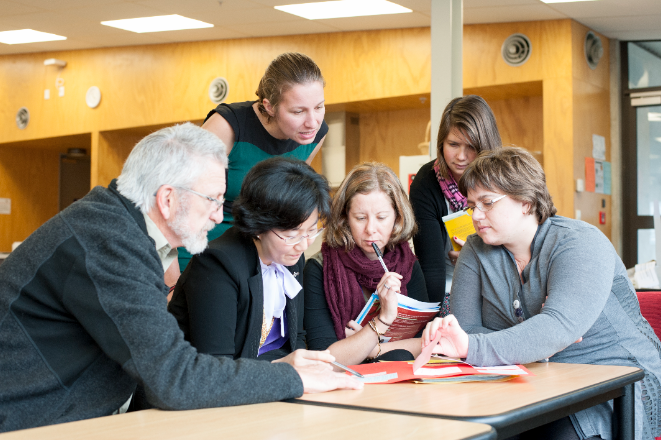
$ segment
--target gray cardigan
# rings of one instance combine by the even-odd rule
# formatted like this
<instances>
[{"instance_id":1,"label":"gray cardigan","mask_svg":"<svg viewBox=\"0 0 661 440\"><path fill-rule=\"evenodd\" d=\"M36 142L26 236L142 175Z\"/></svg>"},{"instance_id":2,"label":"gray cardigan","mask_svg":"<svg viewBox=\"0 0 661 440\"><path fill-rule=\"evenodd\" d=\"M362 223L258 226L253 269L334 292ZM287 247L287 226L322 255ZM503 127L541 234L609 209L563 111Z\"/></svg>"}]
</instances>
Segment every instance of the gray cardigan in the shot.
<instances>
[{"instance_id":1,"label":"gray cardigan","mask_svg":"<svg viewBox=\"0 0 661 440\"><path fill-rule=\"evenodd\" d=\"M297 397L303 394L302 380L290 365L245 359L235 361L198 353L184 338L175 319L166 309L167 289L163 282L164 272L154 244L147 234L143 215L111 185L109 189L96 187L88 195L48 221L19 246L0 267L0 432L109 415L125 402L139 383L143 385L150 403L159 408L176 410L263 402Z\"/></svg>"},{"instance_id":2,"label":"gray cardigan","mask_svg":"<svg viewBox=\"0 0 661 440\"><path fill-rule=\"evenodd\" d=\"M645 370L647 377L637 385L636 438L648 439L661 435L661 344L648 323L641 315L634 289L627 277L625 267L607 238L596 228L581 221L555 216L540 225L531 246L532 258L523 271L525 283L521 283L513 256L502 246L487 246L477 234L470 236L460 255L454 274L451 298L451 310L469 336L468 362L480 366L527 363L549 358L553 362L634 366ZM603 439L611 439L611 406L604 404L574 414L571 418L580 437L601 435ZM519 299L525 320L518 323L513 302ZM579 337L584 337L582 342L574 343Z\"/></svg>"}]
</instances>

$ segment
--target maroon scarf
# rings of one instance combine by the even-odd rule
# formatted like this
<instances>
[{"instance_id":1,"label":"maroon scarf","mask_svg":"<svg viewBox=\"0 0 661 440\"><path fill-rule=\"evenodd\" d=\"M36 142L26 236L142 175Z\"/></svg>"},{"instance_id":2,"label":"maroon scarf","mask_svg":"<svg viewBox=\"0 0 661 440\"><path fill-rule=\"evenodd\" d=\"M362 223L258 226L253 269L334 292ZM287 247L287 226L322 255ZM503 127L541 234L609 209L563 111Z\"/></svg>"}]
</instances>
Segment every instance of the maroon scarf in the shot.
<instances>
[{"instance_id":1,"label":"maroon scarf","mask_svg":"<svg viewBox=\"0 0 661 440\"><path fill-rule=\"evenodd\" d=\"M324 241L322 245L324 284L325 296L331 315L338 340L346 338L345 327L348 322L356 318L365 305L364 295L361 287L365 287L368 291L375 291L378 284L384 274L383 268L378 260L369 260L361 250L355 246L349 253L340 248L330 248ZM408 296L406 286L411 279L413 263L417 260L410 248L409 244L405 241L397 245L392 251L386 252L383 259L389 271L395 272L403 276L401 283L401 294Z\"/></svg>"}]
</instances>

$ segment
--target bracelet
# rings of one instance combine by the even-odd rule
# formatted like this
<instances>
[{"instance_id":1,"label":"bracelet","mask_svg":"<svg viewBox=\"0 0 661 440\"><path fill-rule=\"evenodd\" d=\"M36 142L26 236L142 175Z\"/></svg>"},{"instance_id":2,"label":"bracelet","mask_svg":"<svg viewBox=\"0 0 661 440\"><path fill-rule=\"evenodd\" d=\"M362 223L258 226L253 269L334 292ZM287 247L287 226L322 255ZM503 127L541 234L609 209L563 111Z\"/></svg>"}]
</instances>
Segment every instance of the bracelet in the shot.
<instances>
[{"instance_id":1,"label":"bracelet","mask_svg":"<svg viewBox=\"0 0 661 440\"><path fill-rule=\"evenodd\" d=\"M379 333L375 323L373 319L368 322L368 323L370 327L377 335L377 344L379 348L379 349L376 355L372 358L368 359L369 360L373 360L379 357L381 353L381 336L384 334Z\"/></svg>"},{"instance_id":2,"label":"bracelet","mask_svg":"<svg viewBox=\"0 0 661 440\"><path fill-rule=\"evenodd\" d=\"M388 327L390 327L392 324L393 323L389 324L386 323L382 320L381 320L380 316L377 316L377 318L380 322Z\"/></svg>"}]
</instances>

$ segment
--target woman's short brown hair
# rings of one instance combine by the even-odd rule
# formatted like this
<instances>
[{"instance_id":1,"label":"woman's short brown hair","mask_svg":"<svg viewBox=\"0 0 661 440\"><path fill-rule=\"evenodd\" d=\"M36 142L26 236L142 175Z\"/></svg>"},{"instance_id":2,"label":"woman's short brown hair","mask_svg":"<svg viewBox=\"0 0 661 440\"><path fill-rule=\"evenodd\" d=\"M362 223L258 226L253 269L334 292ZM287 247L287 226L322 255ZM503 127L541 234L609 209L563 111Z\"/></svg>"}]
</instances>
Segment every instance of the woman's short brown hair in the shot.
<instances>
[{"instance_id":1,"label":"woman's short brown hair","mask_svg":"<svg viewBox=\"0 0 661 440\"><path fill-rule=\"evenodd\" d=\"M281 101L282 94L297 84L306 84L318 81L325 87L325 81L318 66L311 58L303 54L294 52L290 52L281 54L273 60L267 68L259 83L256 93L258 100L258 109L270 121L272 117L268 113L263 104L263 99L268 99L269 102L275 109Z\"/></svg>"},{"instance_id":2,"label":"woman's short brown hair","mask_svg":"<svg viewBox=\"0 0 661 440\"><path fill-rule=\"evenodd\" d=\"M501 192L516 200L530 204L529 215L536 215L539 224L543 223L557 212L546 184L545 174L539 162L526 149L515 147L508 147L500 149L482 152L465 170L459 182L459 190L466 195L468 191L475 190L479 187L491 191Z\"/></svg>"},{"instance_id":3,"label":"woman's short brown hair","mask_svg":"<svg viewBox=\"0 0 661 440\"><path fill-rule=\"evenodd\" d=\"M396 245L403 241L407 241L418 231L411 205L397 176L389 167L381 163L370 162L358 165L351 170L341 184L334 196L331 205L331 215L324 235L326 243L331 247L336 248L340 247L348 251L352 250L355 244L348 223L347 216L353 197L357 194L368 194L374 191L382 191L389 197L396 214L396 219L390 239L386 246L388 250L392 250Z\"/></svg>"},{"instance_id":4,"label":"woman's short brown hair","mask_svg":"<svg viewBox=\"0 0 661 440\"><path fill-rule=\"evenodd\" d=\"M437 156L441 175L448 179L449 171L443 155L443 146L444 142L453 129L457 129L466 135L468 143L478 154L482 151L500 148L502 144L495 117L490 107L482 97L475 95L469 95L453 99L444 109L437 138Z\"/></svg>"}]
</instances>

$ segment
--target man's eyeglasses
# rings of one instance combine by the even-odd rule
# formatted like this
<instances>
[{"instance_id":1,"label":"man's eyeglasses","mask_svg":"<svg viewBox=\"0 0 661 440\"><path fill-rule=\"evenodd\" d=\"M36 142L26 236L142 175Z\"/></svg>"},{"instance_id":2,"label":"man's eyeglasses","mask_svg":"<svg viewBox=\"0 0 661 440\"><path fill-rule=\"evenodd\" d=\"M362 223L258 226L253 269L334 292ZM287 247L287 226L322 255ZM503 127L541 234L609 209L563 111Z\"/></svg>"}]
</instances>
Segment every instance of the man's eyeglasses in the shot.
<instances>
[{"instance_id":1,"label":"man's eyeglasses","mask_svg":"<svg viewBox=\"0 0 661 440\"><path fill-rule=\"evenodd\" d=\"M284 241L286 245L292 246L298 244L306 239L311 242L317 238L322 232L326 228L319 228L315 233L302 236L294 237L282 237L274 231L272 231L276 236Z\"/></svg>"},{"instance_id":2,"label":"man's eyeglasses","mask_svg":"<svg viewBox=\"0 0 661 440\"><path fill-rule=\"evenodd\" d=\"M508 196L506 194L491 200L486 200L482 202L476 202L474 207L473 205L463 209L463 211L472 216L476 207L478 209L482 212L487 212L491 210L496 202Z\"/></svg>"},{"instance_id":3,"label":"man's eyeglasses","mask_svg":"<svg viewBox=\"0 0 661 440\"><path fill-rule=\"evenodd\" d=\"M178 189L187 191L204 198L212 202L216 205L213 212L217 211L222 208L225 199L222 196L218 199L209 196L184 187L173 187ZM158 192L156 192L152 195L156 196Z\"/></svg>"},{"instance_id":4,"label":"man's eyeglasses","mask_svg":"<svg viewBox=\"0 0 661 440\"><path fill-rule=\"evenodd\" d=\"M212 202L216 205L214 209L216 211L223 208L224 198L222 196L218 199L212 197L195 191L187 188L181 187L174 187L181 190L184 190L199 196L208 200Z\"/></svg>"}]
</instances>

